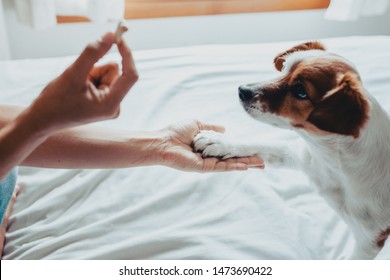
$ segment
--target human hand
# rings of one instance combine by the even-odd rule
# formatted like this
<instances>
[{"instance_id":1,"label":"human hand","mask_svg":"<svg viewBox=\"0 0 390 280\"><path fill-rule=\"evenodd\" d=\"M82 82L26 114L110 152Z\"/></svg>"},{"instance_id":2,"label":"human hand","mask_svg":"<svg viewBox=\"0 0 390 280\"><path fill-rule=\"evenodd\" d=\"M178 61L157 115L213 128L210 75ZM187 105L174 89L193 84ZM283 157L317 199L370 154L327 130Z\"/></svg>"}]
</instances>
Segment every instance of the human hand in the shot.
<instances>
[{"instance_id":1,"label":"human hand","mask_svg":"<svg viewBox=\"0 0 390 280\"><path fill-rule=\"evenodd\" d=\"M164 130L164 140L161 149L163 164L177 169L186 171L207 172L242 170L246 170L249 168L264 168L264 164L263 160L256 156L237 158L231 158L224 160L215 157L203 158L200 153L195 153L192 146L194 138L201 130L213 130L219 132L224 132L224 128L221 126L204 124L198 121L185 121L174 125L170 126Z\"/></svg>"},{"instance_id":2,"label":"human hand","mask_svg":"<svg viewBox=\"0 0 390 280\"><path fill-rule=\"evenodd\" d=\"M122 38L118 46L119 53L122 57L122 73L120 76L118 64L112 63L101 66L94 66L96 62L106 54L114 43L115 37L114 33L107 33L98 41L88 45L74 63L63 73L49 84L42 92L39 97L35 100L30 108L30 112L37 123L38 127L51 131L101 120L113 118L119 116L120 104L122 100L137 80L138 76L130 50Z\"/></svg>"}]
</instances>

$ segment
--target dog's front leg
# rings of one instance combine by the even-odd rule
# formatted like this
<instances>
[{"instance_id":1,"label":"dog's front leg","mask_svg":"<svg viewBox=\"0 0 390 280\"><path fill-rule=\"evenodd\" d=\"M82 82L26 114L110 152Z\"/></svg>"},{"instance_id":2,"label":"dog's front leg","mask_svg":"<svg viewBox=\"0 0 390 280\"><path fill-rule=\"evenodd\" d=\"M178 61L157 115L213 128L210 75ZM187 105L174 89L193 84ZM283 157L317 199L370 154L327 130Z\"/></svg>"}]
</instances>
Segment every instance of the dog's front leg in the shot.
<instances>
[{"instance_id":1,"label":"dog's front leg","mask_svg":"<svg viewBox=\"0 0 390 280\"><path fill-rule=\"evenodd\" d=\"M198 152L202 152L203 157L207 157L211 156L220 157L224 159L228 158L237 157L255 156L256 155L262 158L266 163L276 167L295 167L301 165L301 151L291 149L290 146L282 142L278 143L274 142L270 143L255 143L253 144L239 143L235 140L230 139L224 136L224 134L211 131L202 131L194 138L194 150Z\"/></svg>"},{"instance_id":2,"label":"dog's front leg","mask_svg":"<svg viewBox=\"0 0 390 280\"><path fill-rule=\"evenodd\" d=\"M381 250L374 245L368 242L365 242L367 243L357 241L357 242L351 255L349 258L353 260L367 260L374 259L379 252Z\"/></svg>"}]
</instances>

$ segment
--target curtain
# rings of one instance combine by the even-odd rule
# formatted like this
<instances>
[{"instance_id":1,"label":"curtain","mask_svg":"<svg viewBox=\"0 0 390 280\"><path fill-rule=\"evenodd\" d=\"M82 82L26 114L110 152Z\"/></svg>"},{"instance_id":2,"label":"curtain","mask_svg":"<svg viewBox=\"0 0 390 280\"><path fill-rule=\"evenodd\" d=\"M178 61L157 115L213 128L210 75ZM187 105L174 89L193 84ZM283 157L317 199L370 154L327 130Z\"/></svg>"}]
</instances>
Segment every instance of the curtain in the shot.
<instances>
[{"instance_id":1,"label":"curtain","mask_svg":"<svg viewBox=\"0 0 390 280\"><path fill-rule=\"evenodd\" d=\"M9 47L8 36L5 23L4 16L3 4L0 0L0 39L1 37L0 44L0 60L9 59L10 57L10 52Z\"/></svg>"},{"instance_id":2,"label":"curtain","mask_svg":"<svg viewBox=\"0 0 390 280\"><path fill-rule=\"evenodd\" d=\"M356 20L362 16L373 16L380 15L384 14L387 10L389 6L390 0L332 0L326 12L325 18L331 20L345 21L349 21Z\"/></svg>"},{"instance_id":3,"label":"curtain","mask_svg":"<svg viewBox=\"0 0 390 280\"><path fill-rule=\"evenodd\" d=\"M124 18L125 4L125 0L14 0L19 20L25 24L29 25L36 29L46 29L57 25L56 18L57 15L68 16L83 16L88 18L94 22L103 22L120 20Z\"/></svg>"}]
</instances>

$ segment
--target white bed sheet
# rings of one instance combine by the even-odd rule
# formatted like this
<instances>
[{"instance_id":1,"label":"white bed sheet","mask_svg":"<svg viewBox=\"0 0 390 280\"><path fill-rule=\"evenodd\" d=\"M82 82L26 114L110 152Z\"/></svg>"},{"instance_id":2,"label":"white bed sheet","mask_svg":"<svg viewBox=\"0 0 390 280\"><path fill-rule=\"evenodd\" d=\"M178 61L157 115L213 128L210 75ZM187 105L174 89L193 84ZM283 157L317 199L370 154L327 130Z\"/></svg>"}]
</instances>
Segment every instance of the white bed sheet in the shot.
<instances>
[{"instance_id":1,"label":"white bed sheet","mask_svg":"<svg viewBox=\"0 0 390 280\"><path fill-rule=\"evenodd\" d=\"M186 173L163 167L157 166L115 170L58 170L21 168L19 179L25 185L15 205L9 225L4 253L4 259L335 259L346 258L355 242L346 226L315 191L304 174L296 171L271 169L213 174ZM101 123L130 130L149 130L161 128L178 120L195 118L224 125L231 136L246 139L289 139L297 137L291 132L270 127L250 119L239 106L236 88L241 84L269 79L278 75L271 62L277 53L291 47L295 42L240 45L217 45L135 52L135 58L141 79L124 101L120 119ZM382 105L390 112L390 37L351 37L322 40L330 50L346 57L355 63L362 76L366 88L379 99ZM0 62L0 102L26 105L38 94L45 84L61 72L74 58L66 58ZM118 54L112 53L107 60L119 61ZM389 253L381 257L390 258Z\"/></svg>"}]
</instances>

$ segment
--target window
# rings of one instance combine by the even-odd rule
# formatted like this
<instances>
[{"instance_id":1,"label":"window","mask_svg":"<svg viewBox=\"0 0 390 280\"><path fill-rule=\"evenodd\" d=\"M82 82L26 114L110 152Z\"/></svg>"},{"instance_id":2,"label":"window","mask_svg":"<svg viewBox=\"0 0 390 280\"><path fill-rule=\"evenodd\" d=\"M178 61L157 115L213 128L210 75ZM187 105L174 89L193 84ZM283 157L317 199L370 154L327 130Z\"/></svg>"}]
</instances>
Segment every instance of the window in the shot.
<instances>
[{"instance_id":1,"label":"window","mask_svg":"<svg viewBox=\"0 0 390 280\"><path fill-rule=\"evenodd\" d=\"M329 4L329 1L319 0L126 0L126 18L148 18L161 17L184 16L209 15L224 14L247 13L291 10L314 9L326 8Z\"/></svg>"},{"instance_id":2,"label":"window","mask_svg":"<svg viewBox=\"0 0 390 280\"><path fill-rule=\"evenodd\" d=\"M330 0L126 0L126 5L125 18L128 19L154 18L165 17L190 16L228 14L265 12L278 11L305 10L310 9L323 9L329 6ZM86 18L78 17L67 17L59 16L58 23L88 21Z\"/></svg>"}]
</instances>

